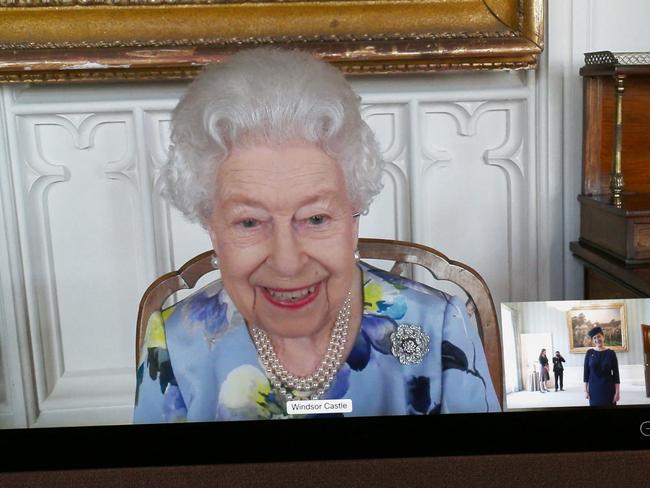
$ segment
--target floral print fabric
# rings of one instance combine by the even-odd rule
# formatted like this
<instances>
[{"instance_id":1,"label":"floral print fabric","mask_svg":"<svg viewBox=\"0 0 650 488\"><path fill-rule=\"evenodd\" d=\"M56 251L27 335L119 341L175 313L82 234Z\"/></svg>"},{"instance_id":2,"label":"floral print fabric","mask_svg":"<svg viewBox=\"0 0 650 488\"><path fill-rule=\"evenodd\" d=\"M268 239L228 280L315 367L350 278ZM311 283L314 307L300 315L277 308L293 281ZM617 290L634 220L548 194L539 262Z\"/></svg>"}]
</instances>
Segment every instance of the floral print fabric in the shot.
<instances>
[{"instance_id":1,"label":"floral print fabric","mask_svg":"<svg viewBox=\"0 0 650 488\"><path fill-rule=\"evenodd\" d=\"M361 326L353 347L324 398L329 399L352 399L353 413L329 415L361 416L382 415L425 415L442 413L499 411L499 405L489 374L482 345L474 325L469 321L464 304L460 299L418 283L360 263L362 269L364 308ZM134 420L139 423L190 421L272 419L290 417L272 390L243 319L218 280L172 307L150 317L137 374L137 387ZM429 338L429 350L418 364L401 364L391 351L391 335L400 324L416 324Z\"/></svg>"}]
</instances>

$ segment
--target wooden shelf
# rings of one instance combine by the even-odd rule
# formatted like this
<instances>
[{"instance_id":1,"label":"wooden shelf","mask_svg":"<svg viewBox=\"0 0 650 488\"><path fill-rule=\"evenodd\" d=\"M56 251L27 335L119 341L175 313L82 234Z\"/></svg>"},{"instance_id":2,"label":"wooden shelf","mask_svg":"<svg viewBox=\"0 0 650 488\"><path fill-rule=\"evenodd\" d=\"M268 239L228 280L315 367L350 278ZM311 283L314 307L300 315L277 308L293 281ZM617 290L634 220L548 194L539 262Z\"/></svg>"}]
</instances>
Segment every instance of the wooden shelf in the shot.
<instances>
[{"instance_id":1,"label":"wooden shelf","mask_svg":"<svg viewBox=\"0 0 650 488\"><path fill-rule=\"evenodd\" d=\"M579 195L581 221L580 226L580 242L609 253L627 266L650 266L650 193L623 195L621 207L612 204L610 195L587 196Z\"/></svg>"},{"instance_id":2,"label":"wooden shelf","mask_svg":"<svg viewBox=\"0 0 650 488\"><path fill-rule=\"evenodd\" d=\"M585 299L633 298L639 298L650 297L650 267L627 267L609 254L597 249L579 242L570 242L570 250L585 266Z\"/></svg>"}]
</instances>

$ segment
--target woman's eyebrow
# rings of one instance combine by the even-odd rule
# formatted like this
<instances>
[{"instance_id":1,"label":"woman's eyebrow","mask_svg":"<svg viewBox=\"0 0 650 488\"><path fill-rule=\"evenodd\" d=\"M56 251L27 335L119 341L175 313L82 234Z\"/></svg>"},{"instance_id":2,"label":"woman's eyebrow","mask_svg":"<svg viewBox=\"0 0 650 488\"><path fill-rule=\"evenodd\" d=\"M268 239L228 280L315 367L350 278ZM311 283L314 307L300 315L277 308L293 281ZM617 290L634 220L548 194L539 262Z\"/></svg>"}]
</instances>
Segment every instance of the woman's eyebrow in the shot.
<instances>
[{"instance_id":1,"label":"woman's eyebrow","mask_svg":"<svg viewBox=\"0 0 650 488\"><path fill-rule=\"evenodd\" d=\"M323 204L327 206L331 206L336 203L337 198L336 197L337 191L327 191L322 193L308 197L299 203L300 208L310 205L319 204Z\"/></svg>"},{"instance_id":2,"label":"woman's eyebrow","mask_svg":"<svg viewBox=\"0 0 650 488\"><path fill-rule=\"evenodd\" d=\"M220 201L224 207L239 205L260 208L265 208L265 205L261 201L251 196L250 192L245 192L238 190L225 189L218 197L218 201Z\"/></svg>"},{"instance_id":3,"label":"woman's eyebrow","mask_svg":"<svg viewBox=\"0 0 650 488\"><path fill-rule=\"evenodd\" d=\"M264 210L268 212L268 207L263 203L259 201L247 194L237 192L224 195L222 206L225 210L230 210L244 207ZM299 209L311 205L316 205L321 204L330 207L336 203L337 199L337 191L327 191L319 194L309 196L302 200L297 202L296 207Z\"/></svg>"},{"instance_id":4,"label":"woman's eyebrow","mask_svg":"<svg viewBox=\"0 0 650 488\"><path fill-rule=\"evenodd\" d=\"M250 198L251 197L243 196L240 198L229 198L223 203L222 207L223 211L230 212L236 212L249 209L260 210L268 211L267 209L262 203Z\"/></svg>"}]
</instances>

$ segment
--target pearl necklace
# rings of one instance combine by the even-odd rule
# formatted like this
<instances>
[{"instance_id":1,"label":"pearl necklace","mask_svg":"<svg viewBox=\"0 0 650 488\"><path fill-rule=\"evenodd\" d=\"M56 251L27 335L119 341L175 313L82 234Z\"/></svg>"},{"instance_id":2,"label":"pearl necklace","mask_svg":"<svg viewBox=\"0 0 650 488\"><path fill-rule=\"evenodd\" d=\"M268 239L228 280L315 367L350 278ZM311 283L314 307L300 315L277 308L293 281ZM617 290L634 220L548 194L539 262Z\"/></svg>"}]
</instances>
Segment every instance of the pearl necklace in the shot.
<instances>
[{"instance_id":1,"label":"pearl necklace","mask_svg":"<svg viewBox=\"0 0 650 488\"><path fill-rule=\"evenodd\" d=\"M290 374L280 361L268 336L262 329L255 327L252 331L253 341L269 380L276 393L287 400L300 399L307 399L314 400L318 399L328 390L340 367L347 338L350 319L351 300L352 296L349 291L342 307L339 311L326 352L315 372L310 375L301 377Z\"/></svg>"}]
</instances>

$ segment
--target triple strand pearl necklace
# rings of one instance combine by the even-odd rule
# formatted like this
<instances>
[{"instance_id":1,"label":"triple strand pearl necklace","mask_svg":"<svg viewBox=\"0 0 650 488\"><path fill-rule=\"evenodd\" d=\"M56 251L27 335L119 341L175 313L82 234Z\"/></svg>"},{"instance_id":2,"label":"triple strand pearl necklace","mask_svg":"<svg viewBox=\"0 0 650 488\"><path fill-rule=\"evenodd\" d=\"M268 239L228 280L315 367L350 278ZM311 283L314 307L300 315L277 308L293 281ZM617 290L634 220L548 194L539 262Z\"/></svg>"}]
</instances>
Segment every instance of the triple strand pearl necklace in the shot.
<instances>
[{"instance_id":1,"label":"triple strand pearl necklace","mask_svg":"<svg viewBox=\"0 0 650 488\"><path fill-rule=\"evenodd\" d=\"M315 372L307 376L296 376L288 372L277 356L276 352L267 334L261 329L256 327L252 329L252 335L253 341L270 382L275 391L288 401L295 399L302 399L317 400L328 390L340 367L347 338L349 325L352 295L349 291L341 309L339 310L335 324L332 331L327 350L319 366Z\"/></svg>"}]
</instances>

